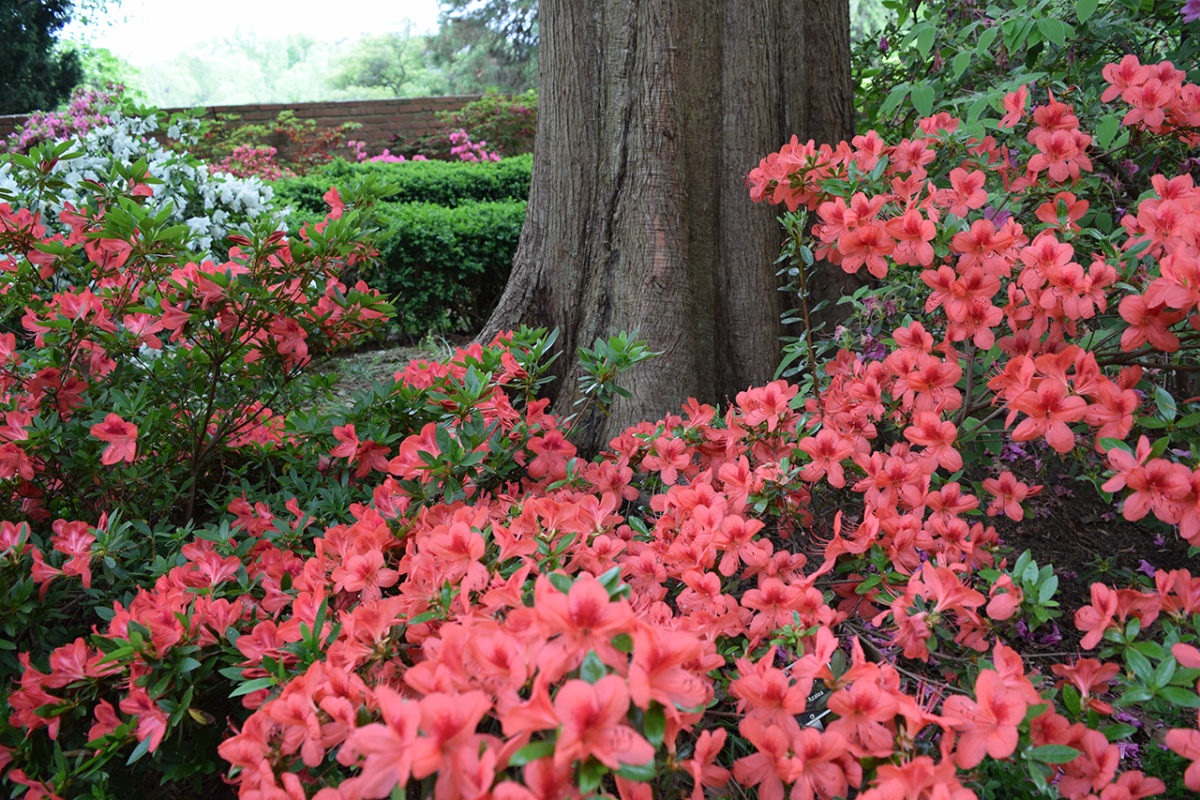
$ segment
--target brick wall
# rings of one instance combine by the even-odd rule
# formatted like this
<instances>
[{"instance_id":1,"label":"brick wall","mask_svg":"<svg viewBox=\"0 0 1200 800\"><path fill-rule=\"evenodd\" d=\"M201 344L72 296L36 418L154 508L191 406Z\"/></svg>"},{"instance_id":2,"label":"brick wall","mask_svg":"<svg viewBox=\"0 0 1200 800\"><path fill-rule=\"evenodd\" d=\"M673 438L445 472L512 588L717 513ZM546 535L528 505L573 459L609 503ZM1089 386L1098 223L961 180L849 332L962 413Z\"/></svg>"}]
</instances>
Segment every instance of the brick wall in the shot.
<instances>
[{"instance_id":1,"label":"brick wall","mask_svg":"<svg viewBox=\"0 0 1200 800\"><path fill-rule=\"evenodd\" d=\"M201 109L205 115L214 119L220 114L236 114L244 123L266 123L274 120L282 110L291 110L299 120L313 120L321 127L334 128L346 122L359 122L363 126L352 133L350 138L367 142L367 152L374 154L389 146L394 135L400 134L408 138L432 132L439 127L436 117L437 112L456 110L478 97L474 96L439 97L286 104L263 104L212 106ZM28 115L0 115L0 138L6 137L23 123ZM172 112L187 109L163 109Z\"/></svg>"}]
</instances>

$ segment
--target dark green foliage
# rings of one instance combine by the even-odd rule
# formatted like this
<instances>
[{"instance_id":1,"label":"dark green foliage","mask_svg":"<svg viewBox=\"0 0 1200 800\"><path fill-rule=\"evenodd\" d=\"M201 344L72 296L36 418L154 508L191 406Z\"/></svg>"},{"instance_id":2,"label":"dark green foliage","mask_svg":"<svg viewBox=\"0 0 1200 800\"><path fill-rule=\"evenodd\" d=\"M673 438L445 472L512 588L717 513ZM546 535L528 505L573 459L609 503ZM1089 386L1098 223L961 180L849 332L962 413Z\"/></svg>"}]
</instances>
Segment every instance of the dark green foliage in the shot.
<instances>
[{"instance_id":1,"label":"dark green foliage","mask_svg":"<svg viewBox=\"0 0 1200 800\"><path fill-rule=\"evenodd\" d=\"M451 129L460 128L466 131L474 142L486 141L488 148L502 155L514 155L532 153L536 131L538 95L535 89L519 95L507 96L492 92L454 112L439 112L439 118Z\"/></svg>"},{"instance_id":2,"label":"dark green foliage","mask_svg":"<svg viewBox=\"0 0 1200 800\"><path fill-rule=\"evenodd\" d=\"M484 3L473 0L441 0L442 13L447 20L461 22L471 22L481 25L492 37L482 42L491 52L502 55L513 61L528 59L536 54L538 42L538 3L534 0L488 0Z\"/></svg>"},{"instance_id":3,"label":"dark green foliage","mask_svg":"<svg viewBox=\"0 0 1200 800\"><path fill-rule=\"evenodd\" d=\"M40 109L52 109L65 99L82 76L82 67L77 53L70 51L63 53L54 52L56 34L69 20L74 0L8 0L0 5L0 75L0 113L24 113Z\"/></svg>"},{"instance_id":4,"label":"dark green foliage","mask_svg":"<svg viewBox=\"0 0 1200 800\"><path fill-rule=\"evenodd\" d=\"M438 32L427 40L426 51L432 65L444 73L451 94L473 94L496 91L506 94L517 94L536 87L538 24L536 0L444 0L440 3L442 13Z\"/></svg>"},{"instance_id":5,"label":"dark green foliage","mask_svg":"<svg viewBox=\"0 0 1200 800\"><path fill-rule=\"evenodd\" d=\"M334 186L344 199L354 195L355 187L374 182L386 185L380 199L371 209L374 240L380 252L378 264L351 278L361 278L396 301L396 320L406 334L418 338L432 331L476 331L491 311L507 281L524 218L532 161L528 155L491 162L446 162L434 161L395 163L374 162L352 163L340 160L318 167L305 176L272 182L279 205L296 209L288 220L291 230L322 220L327 209L323 195Z\"/></svg>"},{"instance_id":6,"label":"dark green foliage","mask_svg":"<svg viewBox=\"0 0 1200 800\"><path fill-rule=\"evenodd\" d=\"M499 163L433 161L397 163L370 162L356 163L336 160L314 170L305 176L277 181L272 184L280 204L292 206L302 213L323 214L327 206L322 198L331 186L343 187L368 176L373 176L396 188L382 200L388 203L429 203L444 206L456 206L466 202L525 200L528 195L532 162L531 155L502 159Z\"/></svg>"},{"instance_id":7,"label":"dark green foliage","mask_svg":"<svg viewBox=\"0 0 1200 800\"><path fill-rule=\"evenodd\" d=\"M365 276L369 284L395 299L397 318L409 333L420 335L433 328L446 327L474 332L481 326L499 298L508 279L524 219L526 204L525 200L506 200L491 202L465 203L452 208L426 203L395 204L380 211L387 224L378 241L382 262L377 271Z\"/></svg>"},{"instance_id":8,"label":"dark green foliage","mask_svg":"<svg viewBox=\"0 0 1200 800\"><path fill-rule=\"evenodd\" d=\"M1200 49L1196 36L1181 21L1182 2L1150 2L1146 0L1035 0L1020 4L990 4L950 0L911 4L904 0L881 0L888 12L884 28L857 42L852 57L860 131L889 128L907 133L935 107L958 116L969 126L998 110L1004 94L1028 84L1034 104L1044 102L1047 90L1068 104L1079 103L1079 97L1098 97L1108 85L1101 72L1104 64L1119 62L1126 53L1136 55L1143 64L1166 59L1189 73L1188 81L1194 82Z\"/></svg>"},{"instance_id":9,"label":"dark green foliage","mask_svg":"<svg viewBox=\"0 0 1200 800\"><path fill-rule=\"evenodd\" d=\"M373 210L380 232L374 236L379 252L378 263L352 278L361 278L393 300L396 311L394 319L408 336L419 339L427 333L449 331L476 332L493 308L507 282L525 214L525 200L509 199L444 206L432 203L380 203ZM322 220L320 212L299 212L288 221L291 229Z\"/></svg>"}]
</instances>

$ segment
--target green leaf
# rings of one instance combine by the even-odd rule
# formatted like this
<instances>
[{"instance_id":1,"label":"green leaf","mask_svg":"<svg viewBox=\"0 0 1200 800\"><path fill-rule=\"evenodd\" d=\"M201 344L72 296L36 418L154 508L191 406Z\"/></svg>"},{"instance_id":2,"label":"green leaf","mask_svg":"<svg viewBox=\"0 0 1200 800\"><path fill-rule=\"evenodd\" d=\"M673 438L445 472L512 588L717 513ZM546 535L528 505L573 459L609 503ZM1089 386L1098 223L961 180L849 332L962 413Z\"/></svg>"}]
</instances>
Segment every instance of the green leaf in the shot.
<instances>
[{"instance_id":1,"label":"green leaf","mask_svg":"<svg viewBox=\"0 0 1200 800\"><path fill-rule=\"evenodd\" d=\"M1045 764L1066 764L1079 756L1080 752L1074 748L1064 745L1051 744L1033 748L1029 753L1031 759Z\"/></svg>"},{"instance_id":2,"label":"green leaf","mask_svg":"<svg viewBox=\"0 0 1200 800\"><path fill-rule=\"evenodd\" d=\"M1168 391L1163 386L1155 386L1155 399L1160 416L1167 421L1172 421L1176 418L1177 410L1174 399Z\"/></svg>"},{"instance_id":3,"label":"green leaf","mask_svg":"<svg viewBox=\"0 0 1200 800\"><path fill-rule=\"evenodd\" d=\"M899 106L911 89L905 82L894 87L885 98L880 107L880 116L885 118L891 115ZM794 351L799 355L800 351Z\"/></svg>"},{"instance_id":4,"label":"green leaf","mask_svg":"<svg viewBox=\"0 0 1200 800\"><path fill-rule=\"evenodd\" d=\"M1085 23L1095 12L1099 4L1099 0L1077 0L1074 11L1077 21L1081 24Z\"/></svg>"},{"instance_id":5,"label":"green leaf","mask_svg":"<svg viewBox=\"0 0 1200 800\"><path fill-rule=\"evenodd\" d=\"M1154 693L1151 689L1144 687L1136 687L1124 693L1113 705L1123 707L1147 702L1154 697Z\"/></svg>"},{"instance_id":6,"label":"green leaf","mask_svg":"<svg viewBox=\"0 0 1200 800\"><path fill-rule=\"evenodd\" d=\"M1173 658L1167 658L1160 662L1158 666L1154 671L1152 679L1152 685L1156 687L1164 687L1171 683L1171 681L1177 667L1177 661Z\"/></svg>"},{"instance_id":7,"label":"green leaf","mask_svg":"<svg viewBox=\"0 0 1200 800\"><path fill-rule=\"evenodd\" d=\"M248 681L232 691L229 696L231 698L248 694L265 688L269 688L275 685L275 680L271 677L263 677Z\"/></svg>"},{"instance_id":8,"label":"green leaf","mask_svg":"<svg viewBox=\"0 0 1200 800\"><path fill-rule=\"evenodd\" d=\"M579 769L578 784L580 791L584 796L593 793L598 788L603 777L608 772L608 768L593 758L589 758Z\"/></svg>"},{"instance_id":9,"label":"green leaf","mask_svg":"<svg viewBox=\"0 0 1200 800\"><path fill-rule=\"evenodd\" d=\"M1056 575L1052 575L1039 587L1038 594L1038 603L1043 605L1050 601L1058 587L1058 579Z\"/></svg>"},{"instance_id":10,"label":"green leaf","mask_svg":"<svg viewBox=\"0 0 1200 800\"><path fill-rule=\"evenodd\" d=\"M149 750L151 741L151 737L147 736L146 738L142 739L127 760L126 765L130 765L141 759Z\"/></svg>"},{"instance_id":11,"label":"green leaf","mask_svg":"<svg viewBox=\"0 0 1200 800\"><path fill-rule=\"evenodd\" d=\"M1138 730L1133 726L1126 723L1118 723L1102 729L1102 732L1110 743L1111 742L1126 738Z\"/></svg>"},{"instance_id":12,"label":"green leaf","mask_svg":"<svg viewBox=\"0 0 1200 800\"><path fill-rule=\"evenodd\" d=\"M1154 458L1161 457L1170 443L1170 440L1168 436L1163 436L1158 439L1152 444L1151 451L1151 457Z\"/></svg>"},{"instance_id":13,"label":"green leaf","mask_svg":"<svg viewBox=\"0 0 1200 800\"><path fill-rule=\"evenodd\" d=\"M970 63L972 55L970 51L964 50L955 55L951 63L952 78L957 79L963 74Z\"/></svg>"},{"instance_id":14,"label":"green leaf","mask_svg":"<svg viewBox=\"0 0 1200 800\"><path fill-rule=\"evenodd\" d=\"M653 702L645 714L643 721L643 733L652 746L657 748L661 746L665 733L665 715L663 707L658 702Z\"/></svg>"},{"instance_id":15,"label":"green leaf","mask_svg":"<svg viewBox=\"0 0 1200 800\"><path fill-rule=\"evenodd\" d=\"M1096 143L1102 149L1107 149L1116 135L1120 128L1121 117L1115 114L1109 114L1104 116L1096 126Z\"/></svg>"},{"instance_id":16,"label":"green leaf","mask_svg":"<svg viewBox=\"0 0 1200 800\"><path fill-rule=\"evenodd\" d=\"M912 88L911 94L911 98L914 108L923 116L931 116L935 94L933 87L927 84L921 84Z\"/></svg>"},{"instance_id":17,"label":"green leaf","mask_svg":"<svg viewBox=\"0 0 1200 800\"><path fill-rule=\"evenodd\" d=\"M931 24L926 24L919 29L916 36L916 46L922 57L927 59L933 45L936 34L936 28Z\"/></svg>"},{"instance_id":18,"label":"green leaf","mask_svg":"<svg viewBox=\"0 0 1200 800\"><path fill-rule=\"evenodd\" d=\"M1193 692L1178 686L1167 686L1160 689L1157 694L1173 705L1186 708L1200 708L1200 697Z\"/></svg>"},{"instance_id":19,"label":"green leaf","mask_svg":"<svg viewBox=\"0 0 1200 800\"><path fill-rule=\"evenodd\" d=\"M1150 684L1154 670L1150 662L1144 655L1137 651L1129 648L1125 653L1125 661L1139 681L1144 685Z\"/></svg>"},{"instance_id":20,"label":"green leaf","mask_svg":"<svg viewBox=\"0 0 1200 800\"><path fill-rule=\"evenodd\" d=\"M608 672L607 668L599 658L594 651L589 651L580 667L580 677L590 684L594 684L606 675Z\"/></svg>"},{"instance_id":21,"label":"green leaf","mask_svg":"<svg viewBox=\"0 0 1200 800\"><path fill-rule=\"evenodd\" d=\"M1200 424L1200 412L1197 412L1186 415L1177 422L1176 428L1179 429L1194 427Z\"/></svg>"},{"instance_id":22,"label":"green leaf","mask_svg":"<svg viewBox=\"0 0 1200 800\"><path fill-rule=\"evenodd\" d=\"M1059 20L1052 17L1045 17L1037 20L1037 25L1038 29L1047 40L1060 47L1065 45L1068 31L1068 26Z\"/></svg>"},{"instance_id":23,"label":"green leaf","mask_svg":"<svg viewBox=\"0 0 1200 800\"><path fill-rule=\"evenodd\" d=\"M865 595L882 582L883 576L879 574L872 574L860 582L854 588L855 594L861 595Z\"/></svg>"},{"instance_id":24,"label":"green leaf","mask_svg":"<svg viewBox=\"0 0 1200 800\"><path fill-rule=\"evenodd\" d=\"M518 750L509 760L509 767L519 767L534 761L551 755L555 748L555 740L547 739L530 743Z\"/></svg>"},{"instance_id":25,"label":"green leaf","mask_svg":"<svg viewBox=\"0 0 1200 800\"><path fill-rule=\"evenodd\" d=\"M984 112L989 110L990 105L988 96L981 96L972 102L968 109L966 121L968 125L973 125L977 122Z\"/></svg>"},{"instance_id":26,"label":"green leaf","mask_svg":"<svg viewBox=\"0 0 1200 800\"><path fill-rule=\"evenodd\" d=\"M1072 716L1079 716L1081 709L1081 694L1075 687L1068 685L1063 687L1062 697L1063 703L1066 709L1070 712Z\"/></svg>"},{"instance_id":27,"label":"green leaf","mask_svg":"<svg viewBox=\"0 0 1200 800\"><path fill-rule=\"evenodd\" d=\"M976 52L982 55L989 53L991 47L996 38L999 33L999 28L993 25L992 27L986 28L980 36L976 46Z\"/></svg>"},{"instance_id":28,"label":"green leaf","mask_svg":"<svg viewBox=\"0 0 1200 800\"><path fill-rule=\"evenodd\" d=\"M596 578L598 583L605 589L611 599L617 594L621 586L621 578L622 566L615 566Z\"/></svg>"},{"instance_id":29,"label":"green leaf","mask_svg":"<svg viewBox=\"0 0 1200 800\"><path fill-rule=\"evenodd\" d=\"M653 760L643 765L636 765L622 764L617 773L620 777L637 782L649 782L655 777L656 771L655 761Z\"/></svg>"}]
</instances>

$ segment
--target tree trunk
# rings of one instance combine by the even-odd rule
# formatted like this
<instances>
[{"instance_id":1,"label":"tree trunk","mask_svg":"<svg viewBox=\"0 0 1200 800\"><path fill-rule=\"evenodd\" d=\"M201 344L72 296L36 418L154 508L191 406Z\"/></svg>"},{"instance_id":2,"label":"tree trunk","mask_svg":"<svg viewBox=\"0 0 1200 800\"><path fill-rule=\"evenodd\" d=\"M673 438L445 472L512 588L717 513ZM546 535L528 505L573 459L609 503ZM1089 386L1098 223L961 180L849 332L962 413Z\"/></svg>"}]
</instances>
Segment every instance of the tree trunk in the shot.
<instances>
[{"instance_id":1,"label":"tree trunk","mask_svg":"<svg viewBox=\"0 0 1200 800\"><path fill-rule=\"evenodd\" d=\"M663 416L689 397L715 403L771 378L779 358L780 315L785 303L774 274L782 236L773 209L752 205L743 180L751 168L793 135L834 142L853 133L847 0L540 0L539 117L529 206L510 280L480 339L523 324L559 329L562 352L552 388L555 410L568 414L578 393L577 348L623 331L634 332L662 355L629 371L621 382L634 396L617 402L611 417L581 421L584 448L601 446L629 423Z\"/></svg>"}]
</instances>

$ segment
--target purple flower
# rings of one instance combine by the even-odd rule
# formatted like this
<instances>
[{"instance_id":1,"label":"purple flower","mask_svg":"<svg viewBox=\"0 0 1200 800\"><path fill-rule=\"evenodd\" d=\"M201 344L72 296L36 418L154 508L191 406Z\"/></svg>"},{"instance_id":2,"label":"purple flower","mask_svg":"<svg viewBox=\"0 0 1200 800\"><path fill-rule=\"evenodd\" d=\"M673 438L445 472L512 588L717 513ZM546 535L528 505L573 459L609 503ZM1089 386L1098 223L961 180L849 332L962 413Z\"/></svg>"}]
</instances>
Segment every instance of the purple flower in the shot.
<instances>
[{"instance_id":1,"label":"purple flower","mask_svg":"<svg viewBox=\"0 0 1200 800\"><path fill-rule=\"evenodd\" d=\"M1001 460L1008 462L1016 461L1021 458L1027 457L1028 454L1021 445L1009 442L1004 445L1000 456Z\"/></svg>"},{"instance_id":2,"label":"purple flower","mask_svg":"<svg viewBox=\"0 0 1200 800\"><path fill-rule=\"evenodd\" d=\"M1194 22L1200 20L1200 0L1186 0L1181 10L1181 15L1184 22Z\"/></svg>"},{"instance_id":3,"label":"purple flower","mask_svg":"<svg viewBox=\"0 0 1200 800\"><path fill-rule=\"evenodd\" d=\"M1160 534L1155 534L1154 541L1155 546L1161 547L1165 545L1165 541L1164 537Z\"/></svg>"},{"instance_id":4,"label":"purple flower","mask_svg":"<svg viewBox=\"0 0 1200 800\"><path fill-rule=\"evenodd\" d=\"M991 206L988 206L983 209L984 218L992 222L997 226L1003 225L1012 215L1008 210L1002 209L997 209Z\"/></svg>"},{"instance_id":5,"label":"purple flower","mask_svg":"<svg viewBox=\"0 0 1200 800\"><path fill-rule=\"evenodd\" d=\"M1141 559L1138 564L1137 571L1141 572L1151 578L1153 578L1156 572L1156 568L1145 560Z\"/></svg>"},{"instance_id":6,"label":"purple flower","mask_svg":"<svg viewBox=\"0 0 1200 800\"><path fill-rule=\"evenodd\" d=\"M1052 622L1049 631L1037 637L1034 641L1039 645L1045 647L1057 644L1062 640L1062 636L1057 624Z\"/></svg>"},{"instance_id":7,"label":"purple flower","mask_svg":"<svg viewBox=\"0 0 1200 800\"><path fill-rule=\"evenodd\" d=\"M1132 761L1138 761L1140 753L1140 746L1133 742L1119 741L1116 742L1120 755L1121 759L1129 759Z\"/></svg>"},{"instance_id":8,"label":"purple flower","mask_svg":"<svg viewBox=\"0 0 1200 800\"><path fill-rule=\"evenodd\" d=\"M865 340L861 355L867 360L876 361L881 361L887 354L886 347L880 342L869 337Z\"/></svg>"},{"instance_id":9,"label":"purple flower","mask_svg":"<svg viewBox=\"0 0 1200 800\"><path fill-rule=\"evenodd\" d=\"M1112 716L1114 720L1134 726L1136 728L1142 728L1142 721L1136 716L1121 709L1114 709Z\"/></svg>"}]
</instances>

